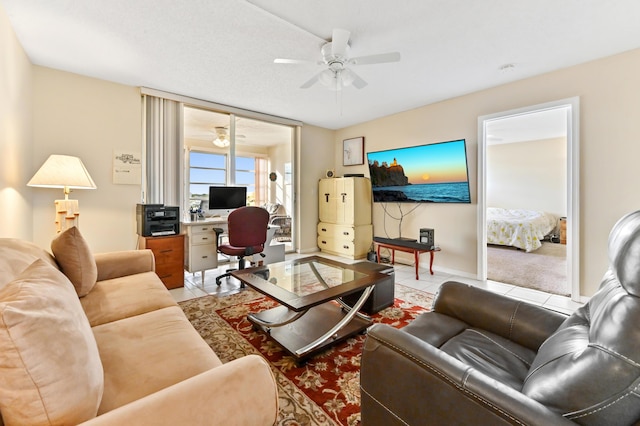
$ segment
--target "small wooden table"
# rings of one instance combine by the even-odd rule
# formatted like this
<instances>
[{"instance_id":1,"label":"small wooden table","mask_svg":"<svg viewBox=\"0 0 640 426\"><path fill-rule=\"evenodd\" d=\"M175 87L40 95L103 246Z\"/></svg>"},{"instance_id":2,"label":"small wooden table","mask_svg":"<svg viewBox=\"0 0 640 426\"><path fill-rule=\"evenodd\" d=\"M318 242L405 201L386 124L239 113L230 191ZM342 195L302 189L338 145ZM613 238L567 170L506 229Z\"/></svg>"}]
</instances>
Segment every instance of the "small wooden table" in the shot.
<instances>
[{"instance_id":1,"label":"small wooden table","mask_svg":"<svg viewBox=\"0 0 640 426\"><path fill-rule=\"evenodd\" d=\"M374 237L374 241L377 246L377 259L380 264L380 249L385 248L390 249L392 254L391 264L394 264L395 260L395 252L396 250L404 252L412 253L414 254L415 264L416 280L419 280L419 255L423 253L430 253L430 274L433 275L433 270L432 268L435 252L441 251L440 247L432 246L414 241L408 240L382 238L380 237Z\"/></svg>"}]
</instances>

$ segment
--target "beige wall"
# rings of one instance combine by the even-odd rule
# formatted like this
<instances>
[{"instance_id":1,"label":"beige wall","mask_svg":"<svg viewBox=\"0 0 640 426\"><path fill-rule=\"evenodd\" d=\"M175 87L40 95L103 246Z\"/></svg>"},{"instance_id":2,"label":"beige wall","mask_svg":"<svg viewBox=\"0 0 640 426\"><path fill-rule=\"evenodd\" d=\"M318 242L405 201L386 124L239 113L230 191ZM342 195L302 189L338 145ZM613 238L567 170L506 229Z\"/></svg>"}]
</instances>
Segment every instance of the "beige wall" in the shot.
<instances>
[{"instance_id":1,"label":"beige wall","mask_svg":"<svg viewBox=\"0 0 640 426\"><path fill-rule=\"evenodd\" d=\"M487 147L486 173L487 185L486 194L487 206L514 209L522 209L539 210L554 214L559 217L567 216L567 143L565 138L550 139L491 145Z\"/></svg>"},{"instance_id":2,"label":"beige wall","mask_svg":"<svg viewBox=\"0 0 640 426\"><path fill-rule=\"evenodd\" d=\"M334 157L335 147L332 143L335 139L335 131L309 125L305 125L301 127L300 144L297 151L298 167L296 174L299 180L298 207L299 226L298 231L298 251L302 253L317 251L318 196L318 180L324 177L326 170L334 168Z\"/></svg>"},{"instance_id":3,"label":"beige wall","mask_svg":"<svg viewBox=\"0 0 640 426\"><path fill-rule=\"evenodd\" d=\"M365 151L373 151L395 146L407 146L463 138L467 139L467 145L473 205L428 205L419 208L404 219L403 233L416 235L416 231L423 226L435 228L436 241L444 250L436 256L435 267L445 270L457 270L475 277L477 268L477 117L577 96L580 100L580 231L581 254L580 259L581 294L587 296L594 293L607 267L607 240L610 229L621 216L639 208L640 181L636 177L637 162L640 157L640 78L640 49L625 53L419 108L340 130L336 135L335 145L340 148L343 139L358 136L366 136ZM374 208L374 234L379 235L384 233L382 208L377 204ZM351 171L366 172L366 166L347 168ZM341 164L339 149L335 158L336 164ZM343 173L345 168L339 167L339 173Z\"/></svg>"},{"instance_id":4,"label":"beige wall","mask_svg":"<svg viewBox=\"0 0 640 426\"><path fill-rule=\"evenodd\" d=\"M136 233L135 206L140 200L141 185L117 185L112 183L112 157L115 150L134 151L141 152L141 97L137 88L117 84L56 70L34 66L34 118L33 122L34 144L32 174L36 171L50 154L66 154L80 157L97 185L97 190L75 190L69 197L80 201L79 227L94 252L136 248ZM55 234L54 215L54 200L63 197L62 190L33 188L33 228L34 242L47 249Z\"/></svg>"},{"instance_id":5,"label":"beige wall","mask_svg":"<svg viewBox=\"0 0 640 426\"><path fill-rule=\"evenodd\" d=\"M32 153L33 149L32 122L32 66L22 47L16 38L5 11L0 7L0 65L0 207L4 213L0 223L0 237L8 237L32 240L32 220L31 201L32 191L26 184L32 175Z\"/></svg>"}]
</instances>

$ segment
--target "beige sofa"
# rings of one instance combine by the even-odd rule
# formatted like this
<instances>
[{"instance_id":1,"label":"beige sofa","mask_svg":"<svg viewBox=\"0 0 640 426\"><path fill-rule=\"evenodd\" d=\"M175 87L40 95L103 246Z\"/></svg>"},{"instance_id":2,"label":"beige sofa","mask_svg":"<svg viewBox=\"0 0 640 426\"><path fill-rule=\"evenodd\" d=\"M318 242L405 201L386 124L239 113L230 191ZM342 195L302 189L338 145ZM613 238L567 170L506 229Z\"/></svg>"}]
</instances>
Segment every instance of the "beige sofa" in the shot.
<instances>
[{"instance_id":1,"label":"beige sofa","mask_svg":"<svg viewBox=\"0 0 640 426\"><path fill-rule=\"evenodd\" d=\"M266 425L275 423L278 409L277 387L269 365L260 356L252 355L223 364L188 321L180 308L154 272L155 262L150 250L136 250L93 255L77 229L71 227L52 242L53 255L29 242L13 239L0 239L0 411L5 425L77 424L96 425L108 424L191 425Z\"/></svg>"}]
</instances>

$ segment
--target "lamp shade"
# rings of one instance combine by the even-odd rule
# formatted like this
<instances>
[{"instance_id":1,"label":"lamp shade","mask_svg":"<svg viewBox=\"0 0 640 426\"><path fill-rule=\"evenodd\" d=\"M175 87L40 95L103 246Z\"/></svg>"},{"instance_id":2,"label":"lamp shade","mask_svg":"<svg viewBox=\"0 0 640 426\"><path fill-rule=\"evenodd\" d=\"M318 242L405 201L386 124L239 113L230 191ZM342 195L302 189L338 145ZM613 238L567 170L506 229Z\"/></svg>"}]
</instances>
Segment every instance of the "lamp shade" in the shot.
<instances>
[{"instance_id":1,"label":"lamp shade","mask_svg":"<svg viewBox=\"0 0 640 426\"><path fill-rule=\"evenodd\" d=\"M65 194L70 189L97 189L95 184L81 160L77 157L62 155L50 155L49 157L26 185L36 187L61 188L65 188Z\"/></svg>"}]
</instances>

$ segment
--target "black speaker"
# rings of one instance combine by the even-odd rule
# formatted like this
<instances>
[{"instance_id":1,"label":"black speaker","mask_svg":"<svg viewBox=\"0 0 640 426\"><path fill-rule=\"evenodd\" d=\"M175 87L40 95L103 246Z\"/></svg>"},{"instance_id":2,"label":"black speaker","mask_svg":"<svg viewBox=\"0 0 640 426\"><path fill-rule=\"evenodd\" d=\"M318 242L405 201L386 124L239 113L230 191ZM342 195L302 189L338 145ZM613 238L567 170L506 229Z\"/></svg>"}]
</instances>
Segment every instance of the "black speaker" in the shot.
<instances>
[{"instance_id":1,"label":"black speaker","mask_svg":"<svg viewBox=\"0 0 640 426\"><path fill-rule=\"evenodd\" d=\"M421 228L420 231L420 243L426 244L430 246L434 246L435 244L434 233L434 229L428 228Z\"/></svg>"}]
</instances>

